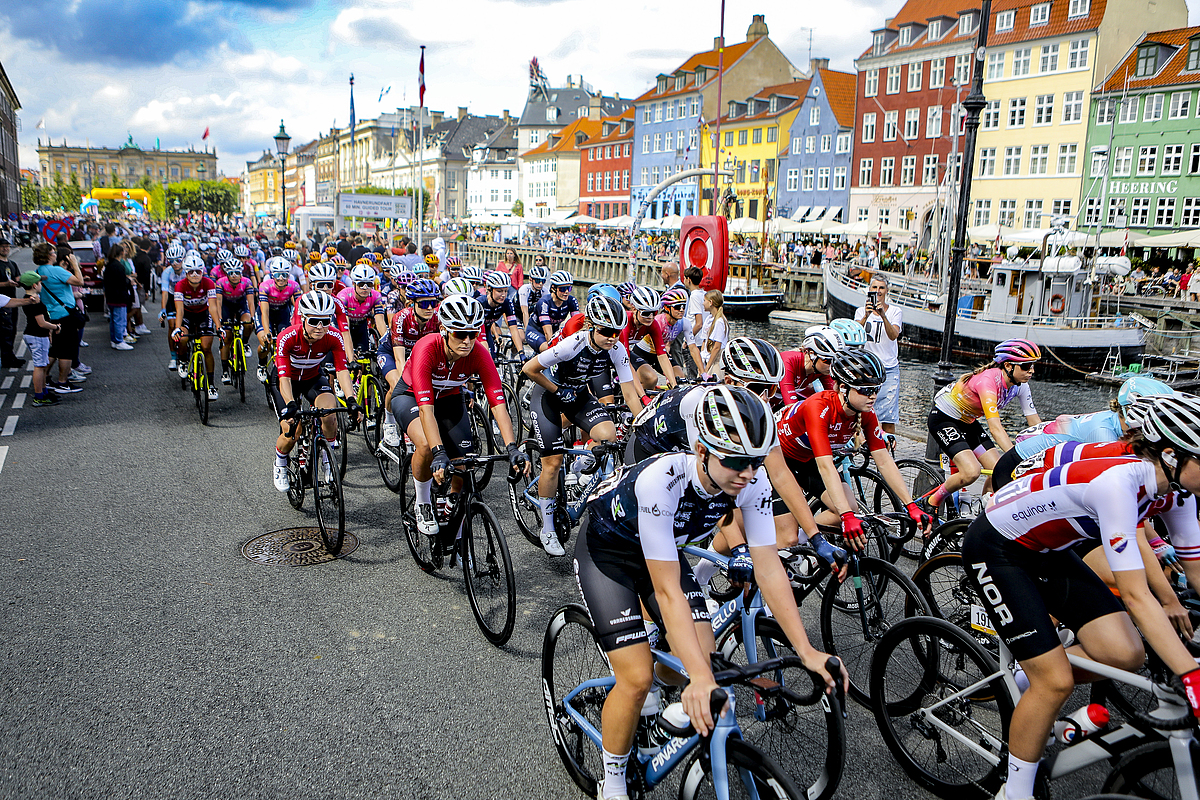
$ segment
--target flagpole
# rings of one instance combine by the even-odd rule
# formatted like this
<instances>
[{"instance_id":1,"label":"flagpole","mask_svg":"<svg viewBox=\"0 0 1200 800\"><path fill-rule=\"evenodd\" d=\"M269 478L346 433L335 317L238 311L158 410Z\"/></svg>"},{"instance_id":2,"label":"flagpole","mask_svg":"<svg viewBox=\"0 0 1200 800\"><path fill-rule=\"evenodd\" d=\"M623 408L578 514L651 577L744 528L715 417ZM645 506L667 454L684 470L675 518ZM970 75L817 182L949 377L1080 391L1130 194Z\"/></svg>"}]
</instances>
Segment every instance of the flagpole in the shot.
<instances>
[{"instance_id":1,"label":"flagpole","mask_svg":"<svg viewBox=\"0 0 1200 800\"><path fill-rule=\"evenodd\" d=\"M421 251L423 236L423 121L425 87L424 76L424 61L425 45L420 46L421 54L419 65L419 96L418 135L419 158L418 167L420 198L418 206L417 248Z\"/></svg>"}]
</instances>

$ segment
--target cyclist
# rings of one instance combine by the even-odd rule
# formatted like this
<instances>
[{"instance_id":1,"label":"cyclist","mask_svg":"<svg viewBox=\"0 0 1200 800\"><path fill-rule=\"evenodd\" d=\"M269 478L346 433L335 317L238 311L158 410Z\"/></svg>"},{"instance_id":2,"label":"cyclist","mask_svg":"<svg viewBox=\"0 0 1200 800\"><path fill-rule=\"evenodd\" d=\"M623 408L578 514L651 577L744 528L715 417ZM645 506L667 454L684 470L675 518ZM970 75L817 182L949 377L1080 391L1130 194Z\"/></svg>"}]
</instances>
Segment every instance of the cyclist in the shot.
<instances>
[{"instance_id":1,"label":"cyclist","mask_svg":"<svg viewBox=\"0 0 1200 800\"><path fill-rule=\"evenodd\" d=\"M215 332L214 321L221 318L216 284L205 274L204 266L196 260L185 260L184 278L176 283L174 291L174 301L177 325L172 334L172 339L179 344L185 335L200 335L206 370L209 380L209 401L218 400L218 392L212 381L214 366L212 350L212 340ZM189 366L185 360L180 359L178 369L181 377L186 377Z\"/></svg>"},{"instance_id":2,"label":"cyclist","mask_svg":"<svg viewBox=\"0 0 1200 800\"><path fill-rule=\"evenodd\" d=\"M785 409L778 423L783 454L796 481L808 496L819 498L824 508L816 516L817 524L831 526L840 526L845 538L859 551L865 547L865 539L856 501L837 467L834 453L851 445L857 433L861 431L880 475L906 506L909 516L927 536L931 529L932 518L915 504L893 459L873 409L874 402L885 377L885 369L876 355L855 347L838 354L832 362L831 373L837 389L822 391ZM796 523L786 507L776 505L776 525L789 539L796 538L790 528Z\"/></svg>"},{"instance_id":3,"label":"cyclist","mask_svg":"<svg viewBox=\"0 0 1200 800\"><path fill-rule=\"evenodd\" d=\"M786 407L828 388L832 388L833 382L828 376L833 358L845 348L844 341L836 330L829 326L812 326L806 329L801 349L783 352L784 375L780 385L781 400Z\"/></svg>"},{"instance_id":4,"label":"cyclist","mask_svg":"<svg viewBox=\"0 0 1200 800\"><path fill-rule=\"evenodd\" d=\"M668 360L672 367L677 381L684 376L684 371L680 359L678 348L673 346L678 337L690 328L684 316L688 298L686 290L682 288L672 288L663 293L662 300L663 311L658 316L663 332L664 345L667 349Z\"/></svg>"},{"instance_id":5,"label":"cyclist","mask_svg":"<svg viewBox=\"0 0 1200 800\"><path fill-rule=\"evenodd\" d=\"M448 256L445 261L445 268L437 280L438 284L443 284L447 281L460 276L462 269L462 264L461 259L457 256Z\"/></svg>"},{"instance_id":6,"label":"cyclist","mask_svg":"<svg viewBox=\"0 0 1200 800\"><path fill-rule=\"evenodd\" d=\"M518 290L518 300L520 307L523 327L529 327L531 315L544 295L543 288L548 275L546 268L540 265L532 267L528 275L528 279Z\"/></svg>"},{"instance_id":7,"label":"cyclist","mask_svg":"<svg viewBox=\"0 0 1200 800\"><path fill-rule=\"evenodd\" d=\"M465 295L453 295L442 300L437 316L441 335L422 337L413 348L411 357L406 361L392 404L394 416L407 432L414 447L411 462L415 491L415 513L418 530L425 535L434 536L440 530L432 508L431 491L433 479L443 483L451 458L469 454L474 449L474 431L461 386L471 377L478 376L483 386L493 417L508 452L510 468L516 471L526 467L526 462L516 443L499 376L486 345L479 340L484 311L479 301Z\"/></svg>"},{"instance_id":8,"label":"cyclist","mask_svg":"<svg viewBox=\"0 0 1200 800\"><path fill-rule=\"evenodd\" d=\"M282 493L288 490L287 457L296 444L296 418L300 408L300 397L306 398L314 408L334 408L338 404L321 366L328 356L332 358L338 382L351 412L351 424L356 424L360 409L354 396L346 361L342 334L334 326L335 300L327 294L313 290L303 295L297 304L301 322L285 328L278 337L276 348L276 370L270 382L270 388L280 419L280 434L277 439L273 475L274 487ZM336 441L338 424L337 417L331 414L321 419L322 432L329 441Z\"/></svg>"},{"instance_id":9,"label":"cyclist","mask_svg":"<svg viewBox=\"0 0 1200 800\"><path fill-rule=\"evenodd\" d=\"M611 369L615 370L625 400L630 409L640 409L645 403L644 393L633 377L626 350L618 338L627 321L626 312L619 302L603 295L596 295L585 307L587 327L527 361L522 371L534 384L529 400L532 432L541 455L541 469L538 492L542 516L541 543L549 556L565 555L553 526L557 500L559 473L566 444L563 436L562 417L578 425L582 434L597 442L613 441L617 435L612 419L593 394L592 382L597 379L607 380Z\"/></svg>"},{"instance_id":10,"label":"cyclist","mask_svg":"<svg viewBox=\"0 0 1200 800\"><path fill-rule=\"evenodd\" d=\"M604 770L598 798L617 798L626 796L625 772L639 714L653 681L654 670L642 608L667 632L673 653L683 662L691 682L682 690L683 707L699 734L706 735L714 726L708 698L716 687L707 657L715 647L708 610L691 568L678 548L705 539L717 522L740 509L742 534L748 543L754 573L767 604L805 666L822 677L829 691L836 680L824 668L828 657L811 646L796 606L790 584L778 556L769 514L770 484L761 464L777 442L774 422L767 404L748 390L717 385L706 389L696 407L692 452L663 454L622 469L599 486L588 503L587 521L576 542L574 565L579 587L616 682L604 701L602 737Z\"/></svg>"},{"instance_id":11,"label":"cyclist","mask_svg":"<svg viewBox=\"0 0 1200 800\"><path fill-rule=\"evenodd\" d=\"M996 346L993 360L938 391L927 419L929 435L937 442L938 448L952 460L958 470L918 503L927 511L935 513L948 496L975 481L983 468L993 469L1001 453L1013 448L999 416L999 410L1018 399L1029 426L1040 423L1028 385L1041 354L1037 345L1025 339L1009 339ZM981 416L985 419L991 438L975 423Z\"/></svg>"},{"instance_id":12,"label":"cyclist","mask_svg":"<svg viewBox=\"0 0 1200 800\"><path fill-rule=\"evenodd\" d=\"M1071 651L1124 670L1138 670L1146 658L1139 632L1176 677L1195 716L1200 718L1200 670L1148 587L1143 559L1134 542L1137 527L1155 500L1180 492L1160 515L1169 528L1189 582L1196 586L1200 580L1200 530L1194 493L1200 490L1200 401L1194 398L1155 397L1130 445L1136 458L1090 458L1020 478L996 493L995 503L972 522L965 535L962 550L966 576L990 613L991 621L1024 670L1029 685L1014 710L1009 728L1007 783L996 796L1002 800L1023 800L1032 796L1037 765L1059 710L1074 689L1075 678L1052 616L1074 631L1078 644ZM1068 548L1085 540L1098 540L1112 571L1120 599Z\"/></svg>"},{"instance_id":13,"label":"cyclist","mask_svg":"<svg viewBox=\"0 0 1200 800\"><path fill-rule=\"evenodd\" d=\"M621 342L628 350L631 366L645 390L653 390L657 387L660 373L665 377L669 389L675 386L675 373L667 357L663 326L657 314L661 306L661 299L657 292L649 287L638 286L630 296L630 303L633 307L628 313L628 323L621 333ZM649 362L652 355L657 357L658 370Z\"/></svg>"},{"instance_id":14,"label":"cyclist","mask_svg":"<svg viewBox=\"0 0 1200 800\"><path fill-rule=\"evenodd\" d=\"M380 340L377 353L377 360L388 387L385 399L385 422L383 432L384 443L394 448L400 444L399 432L391 408L395 389L401 377L408 356L419 339L439 330L436 312L439 302L439 291L432 279L415 279L407 288L407 296L411 305L394 316L387 335Z\"/></svg>"},{"instance_id":15,"label":"cyclist","mask_svg":"<svg viewBox=\"0 0 1200 800\"><path fill-rule=\"evenodd\" d=\"M511 287L508 275L498 271L490 271L485 276L487 289L480 299L484 310L484 327L489 349L494 358L498 353L498 340L501 322L506 323L511 339L513 351L517 353L523 353L524 342L513 305L508 296L508 291Z\"/></svg>"},{"instance_id":16,"label":"cyclist","mask_svg":"<svg viewBox=\"0 0 1200 800\"><path fill-rule=\"evenodd\" d=\"M252 319L251 309L256 307L256 291L251 281L243 275L243 267L240 260L233 258L225 268L225 276L216 281L218 302L223 331L237 325L241 325L241 335L243 342L247 340ZM231 383L232 371L229 352L234 338L230 336L222 341L220 352L223 368L222 382L227 385ZM249 346L244 344L244 356L249 357Z\"/></svg>"},{"instance_id":17,"label":"cyclist","mask_svg":"<svg viewBox=\"0 0 1200 800\"><path fill-rule=\"evenodd\" d=\"M535 355L546 350L555 331L569 316L579 310L578 303L570 293L574 281L570 273L559 269L548 278L550 294L539 301L526 329L525 340L533 348ZM613 326L619 330L622 326Z\"/></svg>"},{"instance_id":18,"label":"cyclist","mask_svg":"<svg viewBox=\"0 0 1200 800\"><path fill-rule=\"evenodd\" d=\"M334 259L329 262L316 264L310 269L308 277L310 289L326 293L335 299L335 327L341 332L347 362L353 361L354 355L350 332L350 323L345 307L337 297L338 293L347 287L338 276L338 268L334 266ZM293 314L292 324L297 324L301 321L298 307Z\"/></svg>"},{"instance_id":19,"label":"cyclist","mask_svg":"<svg viewBox=\"0 0 1200 800\"><path fill-rule=\"evenodd\" d=\"M372 344L369 331L373 324L377 337L381 338L387 333L387 326L381 293L375 287L376 273L373 266L360 263L351 270L350 277L353 287L344 289L336 296L346 311L348 320L351 342L355 351L364 350L369 352L369 346Z\"/></svg>"},{"instance_id":20,"label":"cyclist","mask_svg":"<svg viewBox=\"0 0 1200 800\"><path fill-rule=\"evenodd\" d=\"M290 267L284 259L273 257L266 262L264 267L270 279L263 282L258 293L259 313L256 319L256 331L259 342L259 360L258 377L260 381L267 383L269 369L268 358L273 359L271 343L283 329L292 324L293 304L303 292L300 287L290 276Z\"/></svg>"},{"instance_id":21,"label":"cyclist","mask_svg":"<svg viewBox=\"0 0 1200 800\"><path fill-rule=\"evenodd\" d=\"M160 317L168 329L174 330L175 324L174 287L182 277L182 262L185 258L186 252L180 243L176 241L169 245L165 253L165 263L160 279L161 301L161 308ZM172 372L178 368L178 360L174 341L168 339L170 357L167 369Z\"/></svg>"}]
</instances>

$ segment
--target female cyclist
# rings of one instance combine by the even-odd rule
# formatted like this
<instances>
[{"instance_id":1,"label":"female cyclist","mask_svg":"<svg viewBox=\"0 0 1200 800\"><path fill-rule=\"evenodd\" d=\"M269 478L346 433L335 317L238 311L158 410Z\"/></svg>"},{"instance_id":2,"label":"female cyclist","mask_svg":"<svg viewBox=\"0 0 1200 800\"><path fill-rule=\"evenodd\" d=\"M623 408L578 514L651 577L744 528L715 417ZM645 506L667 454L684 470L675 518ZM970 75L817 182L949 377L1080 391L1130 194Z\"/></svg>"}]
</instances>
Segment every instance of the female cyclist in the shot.
<instances>
[{"instance_id":1,"label":"female cyclist","mask_svg":"<svg viewBox=\"0 0 1200 800\"><path fill-rule=\"evenodd\" d=\"M427 278L415 280L408 285L406 291L410 306L402 310L394 316L386 336L380 338L376 358L387 384L385 421L382 435L385 443L392 448L400 445L400 439L396 421L391 409L395 389L401 377L408 356L419 339L428 334L438 332L436 313L439 303L439 289L433 281Z\"/></svg>"},{"instance_id":2,"label":"female cyclist","mask_svg":"<svg viewBox=\"0 0 1200 800\"><path fill-rule=\"evenodd\" d=\"M243 276L243 263L235 258L225 269L225 276L216 281L223 330L235 324L241 324L241 334L243 342L247 340L251 319L251 309L255 307L256 291L250 279ZM223 368L222 383L231 384L232 370L229 360L232 336L222 342L220 352ZM245 345L245 355L249 356L249 346Z\"/></svg>"},{"instance_id":3,"label":"female cyclist","mask_svg":"<svg viewBox=\"0 0 1200 800\"><path fill-rule=\"evenodd\" d=\"M342 290L337 297L347 312L351 342L355 351L367 349L371 343L369 330L373 325L378 339L387 333L387 325L384 311L382 294L374 287L377 275L373 266L360 263L351 270L350 275L352 286Z\"/></svg>"},{"instance_id":4,"label":"female cyclist","mask_svg":"<svg viewBox=\"0 0 1200 800\"><path fill-rule=\"evenodd\" d=\"M833 386L829 378L830 366L834 357L845 348L844 340L834 328L824 325L807 327L801 349L781 353L785 371L780 386L780 393L783 404L787 406Z\"/></svg>"},{"instance_id":5,"label":"female cyclist","mask_svg":"<svg viewBox=\"0 0 1200 800\"><path fill-rule=\"evenodd\" d=\"M574 281L570 273L560 270L553 273L548 280L550 293L537 303L536 312L531 315L524 339L534 350L536 354L544 351L555 332L565 319L579 310L578 303L570 293Z\"/></svg>"},{"instance_id":6,"label":"female cyclist","mask_svg":"<svg viewBox=\"0 0 1200 800\"><path fill-rule=\"evenodd\" d=\"M667 356L662 323L656 315L661 306L661 300L657 292L649 287L638 286L629 298L633 308L628 313L628 323L621 335L621 341L628 351L632 368L646 391L652 391L657 387L660 373L666 378L668 388L675 387L675 375ZM657 367L649 361L652 356L656 358Z\"/></svg>"}]
</instances>

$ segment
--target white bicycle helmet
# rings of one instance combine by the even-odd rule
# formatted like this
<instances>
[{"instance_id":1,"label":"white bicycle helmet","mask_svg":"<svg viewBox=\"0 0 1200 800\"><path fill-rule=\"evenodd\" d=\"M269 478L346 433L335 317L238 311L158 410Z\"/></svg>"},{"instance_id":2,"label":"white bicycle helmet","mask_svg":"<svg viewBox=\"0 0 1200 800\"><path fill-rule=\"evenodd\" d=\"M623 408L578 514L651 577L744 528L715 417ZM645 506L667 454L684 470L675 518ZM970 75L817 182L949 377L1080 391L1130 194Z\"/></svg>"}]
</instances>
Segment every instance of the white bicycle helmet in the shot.
<instances>
[{"instance_id":1,"label":"white bicycle helmet","mask_svg":"<svg viewBox=\"0 0 1200 800\"><path fill-rule=\"evenodd\" d=\"M865 328L857 321L840 317L830 322L829 326L837 332L841 337L845 346L850 347L860 347L868 343Z\"/></svg>"},{"instance_id":2,"label":"white bicycle helmet","mask_svg":"<svg viewBox=\"0 0 1200 800\"><path fill-rule=\"evenodd\" d=\"M179 242L173 242L167 247L166 254L166 259L169 261L179 261L183 259L186 252L183 247Z\"/></svg>"},{"instance_id":3,"label":"white bicycle helmet","mask_svg":"<svg viewBox=\"0 0 1200 800\"><path fill-rule=\"evenodd\" d=\"M1144 438L1152 442L1161 442L1166 446L1176 448L1194 456L1200 455L1200 398L1189 396L1182 397L1172 396L1158 396L1150 398L1143 398L1138 404L1149 404L1141 418L1140 428Z\"/></svg>"},{"instance_id":4,"label":"white bicycle helmet","mask_svg":"<svg viewBox=\"0 0 1200 800\"><path fill-rule=\"evenodd\" d=\"M731 456L762 457L770 453L777 441L776 427L773 415L765 401L745 388L717 385L706 389L697 403L694 419L697 440L718 457Z\"/></svg>"},{"instance_id":5,"label":"white bicycle helmet","mask_svg":"<svg viewBox=\"0 0 1200 800\"><path fill-rule=\"evenodd\" d=\"M630 298L635 309L649 313L655 313L661 308L661 299L658 293L654 289L644 286L640 286L635 288Z\"/></svg>"},{"instance_id":6,"label":"white bicycle helmet","mask_svg":"<svg viewBox=\"0 0 1200 800\"><path fill-rule=\"evenodd\" d=\"M604 295L595 295L585 306L585 317L594 327L604 327L622 330L627 326L627 315L624 307L619 301Z\"/></svg>"},{"instance_id":7,"label":"white bicycle helmet","mask_svg":"<svg viewBox=\"0 0 1200 800\"><path fill-rule=\"evenodd\" d=\"M294 263L297 263L299 260L299 255L297 251L293 249L285 249L281 256Z\"/></svg>"},{"instance_id":8,"label":"white bicycle helmet","mask_svg":"<svg viewBox=\"0 0 1200 800\"><path fill-rule=\"evenodd\" d=\"M193 251L189 253L184 257L182 267L185 272L198 270L204 272L206 268L203 258L197 253Z\"/></svg>"},{"instance_id":9,"label":"white bicycle helmet","mask_svg":"<svg viewBox=\"0 0 1200 800\"><path fill-rule=\"evenodd\" d=\"M500 271L491 271L485 274L485 281L488 288L493 289L501 288L506 289L510 286L510 280L508 275Z\"/></svg>"},{"instance_id":10,"label":"white bicycle helmet","mask_svg":"<svg viewBox=\"0 0 1200 800\"><path fill-rule=\"evenodd\" d=\"M831 359L846 347L840 334L834 329L825 325L811 327L806 330L802 345L804 349L813 352L818 358Z\"/></svg>"},{"instance_id":11,"label":"white bicycle helmet","mask_svg":"<svg viewBox=\"0 0 1200 800\"><path fill-rule=\"evenodd\" d=\"M530 269L528 275L532 281L545 282L548 277L548 270L542 266L535 266Z\"/></svg>"},{"instance_id":12,"label":"white bicycle helmet","mask_svg":"<svg viewBox=\"0 0 1200 800\"><path fill-rule=\"evenodd\" d=\"M460 294L465 295L469 297L473 295L475 291L474 287L468 279L460 276L446 281L442 288L442 296L447 297L451 295Z\"/></svg>"},{"instance_id":13,"label":"white bicycle helmet","mask_svg":"<svg viewBox=\"0 0 1200 800\"><path fill-rule=\"evenodd\" d=\"M373 268L364 264L359 264L354 267L350 273L351 282L355 284L362 283L374 283L376 278L376 274Z\"/></svg>"},{"instance_id":14,"label":"white bicycle helmet","mask_svg":"<svg viewBox=\"0 0 1200 800\"><path fill-rule=\"evenodd\" d=\"M764 339L741 336L731 339L722 353L722 363L726 374L745 382L778 384L782 379L784 374L783 362L776 348Z\"/></svg>"},{"instance_id":15,"label":"white bicycle helmet","mask_svg":"<svg viewBox=\"0 0 1200 800\"><path fill-rule=\"evenodd\" d=\"M223 262L229 258L233 257L233 253L229 250L225 248L219 248L216 254L217 258L222 262Z\"/></svg>"},{"instance_id":16,"label":"white bicycle helmet","mask_svg":"<svg viewBox=\"0 0 1200 800\"><path fill-rule=\"evenodd\" d=\"M473 284L483 283L485 279L483 269L477 266L472 265L464 267L461 271L461 277L466 279Z\"/></svg>"},{"instance_id":17,"label":"white bicycle helmet","mask_svg":"<svg viewBox=\"0 0 1200 800\"><path fill-rule=\"evenodd\" d=\"M291 266L283 259L279 257L270 257L264 266L265 270L274 277L282 276L286 277L290 277L291 271Z\"/></svg>"},{"instance_id":18,"label":"white bicycle helmet","mask_svg":"<svg viewBox=\"0 0 1200 800\"><path fill-rule=\"evenodd\" d=\"M236 257L244 259L249 257L249 250L247 246L243 244L237 244L234 248L233 252Z\"/></svg>"},{"instance_id":19,"label":"white bicycle helmet","mask_svg":"<svg viewBox=\"0 0 1200 800\"><path fill-rule=\"evenodd\" d=\"M337 280L337 274L336 269L330 263L315 263L309 270L308 275L308 279L310 283L322 282L333 283Z\"/></svg>"},{"instance_id":20,"label":"white bicycle helmet","mask_svg":"<svg viewBox=\"0 0 1200 800\"><path fill-rule=\"evenodd\" d=\"M483 325L485 313L483 307L476 299L464 294L454 294L445 298L441 303L438 310L438 318L440 323L450 331L479 331Z\"/></svg>"},{"instance_id":21,"label":"white bicycle helmet","mask_svg":"<svg viewBox=\"0 0 1200 800\"><path fill-rule=\"evenodd\" d=\"M303 295L299 301L299 312L302 317L322 317L333 318L336 312L336 303L331 296L318 290L311 290Z\"/></svg>"},{"instance_id":22,"label":"white bicycle helmet","mask_svg":"<svg viewBox=\"0 0 1200 800\"><path fill-rule=\"evenodd\" d=\"M569 287L573 285L574 280L571 274L564 270L559 270L551 274L548 280L551 287L565 286Z\"/></svg>"}]
</instances>

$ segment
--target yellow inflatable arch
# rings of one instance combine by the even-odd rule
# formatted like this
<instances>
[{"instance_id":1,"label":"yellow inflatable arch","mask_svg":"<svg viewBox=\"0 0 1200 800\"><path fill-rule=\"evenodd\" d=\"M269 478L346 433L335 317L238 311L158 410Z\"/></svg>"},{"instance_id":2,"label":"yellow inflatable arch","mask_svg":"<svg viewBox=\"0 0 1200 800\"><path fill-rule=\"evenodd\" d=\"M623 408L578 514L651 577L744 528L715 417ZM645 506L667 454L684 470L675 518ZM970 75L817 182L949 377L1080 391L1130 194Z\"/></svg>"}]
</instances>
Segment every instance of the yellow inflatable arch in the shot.
<instances>
[{"instance_id":1,"label":"yellow inflatable arch","mask_svg":"<svg viewBox=\"0 0 1200 800\"><path fill-rule=\"evenodd\" d=\"M141 203L148 213L151 207L151 195L143 189L137 188L124 189L120 188L95 188L88 194L83 195L83 199L110 200L119 200L132 199Z\"/></svg>"}]
</instances>

